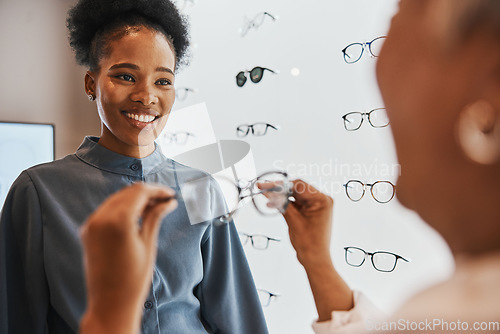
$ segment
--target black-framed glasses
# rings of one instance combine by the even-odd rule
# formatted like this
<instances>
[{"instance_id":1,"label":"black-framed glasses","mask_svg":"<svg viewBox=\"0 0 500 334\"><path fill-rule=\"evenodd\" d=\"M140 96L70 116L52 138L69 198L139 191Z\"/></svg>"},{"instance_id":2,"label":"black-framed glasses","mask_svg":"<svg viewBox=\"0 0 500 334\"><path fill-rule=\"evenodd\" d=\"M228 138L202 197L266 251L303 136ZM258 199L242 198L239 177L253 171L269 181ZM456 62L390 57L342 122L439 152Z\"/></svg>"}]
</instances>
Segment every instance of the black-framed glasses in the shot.
<instances>
[{"instance_id":1,"label":"black-framed glasses","mask_svg":"<svg viewBox=\"0 0 500 334\"><path fill-rule=\"evenodd\" d=\"M356 247L345 247L345 257L346 263L352 266L356 267L360 267L365 261L368 256L370 256L373 267L377 270L383 272L392 272L395 268L398 260L402 260L406 262L410 262L410 260L405 258L401 256L390 252L382 251L378 251L371 253L367 252L360 248Z\"/></svg>"},{"instance_id":2,"label":"black-framed glasses","mask_svg":"<svg viewBox=\"0 0 500 334\"><path fill-rule=\"evenodd\" d=\"M285 212L291 200L293 200L292 183L289 179L286 172L276 171L270 171L262 174L251 180L247 180L241 179L236 182L222 176L213 176L216 181L225 195L226 203L228 207L226 213L217 217L221 223L229 222L238 209L242 207L246 202L251 201L258 212L263 215L270 216Z\"/></svg>"},{"instance_id":3,"label":"black-framed glasses","mask_svg":"<svg viewBox=\"0 0 500 334\"><path fill-rule=\"evenodd\" d=\"M250 76L250 80L255 83L257 83L261 81L263 77L264 71L268 71L274 74L276 74L279 72L267 68L256 66L258 67L255 67L251 70L240 71L236 76L236 83L238 87L240 87L244 86L247 80L246 76L248 72Z\"/></svg>"},{"instance_id":4,"label":"black-framed glasses","mask_svg":"<svg viewBox=\"0 0 500 334\"><path fill-rule=\"evenodd\" d=\"M388 181L377 181L373 183L364 183L358 180L349 180L344 186L346 190L346 193L349 199L356 202L362 199L365 193L366 188L370 186L370 192L372 196L377 202L382 203L386 203L390 201L394 197L396 189L395 185Z\"/></svg>"},{"instance_id":5,"label":"black-framed glasses","mask_svg":"<svg viewBox=\"0 0 500 334\"><path fill-rule=\"evenodd\" d=\"M256 123L252 124L245 124L239 125L236 129L236 135L239 137L243 137L247 136L250 132L251 130L252 135L257 136L263 136L267 134L268 127L269 128L271 128L275 130L279 130L279 126L275 126L267 123Z\"/></svg>"},{"instance_id":6,"label":"black-framed glasses","mask_svg":"<svg viewBox=\"0 0 500 334\"><path fill-rule=\"evenodd\" d=\"M382 36L376 38L369 42L361 43L352 43L345 47L342 51L344 59L346 63L351 64L355 63L360 60L362 56L365 49L369 52L372 57L378 57L383 44L387 36Z\"/></svg>"},{"instance_id":7,"label":"black-framed glasses","mask_svg":"<svg viewBox=\"0 0 500 334\"><path fill-rule=\"evenodd\" d=\"M273 15L268 12L262 12L257 14L256 14L253 19L249 20L249 19L245 17L245 22L243 26L239 29L240 35L243 37L247 34L250 29L257 29L263 24L266 17L266 16L270 18L274 21L278 20L278 16Z\"/></svg>"},{"instance_id":8,"label":"black-framed glasses","mask_svg":"<svg viewBox=\"0 0 500 334\"><path fill-rule=\"evenodd\" d=\"M190 93L196 93L198 89L194 88L184 87L179 87L175 89L175 91L176 99L182 101L186 100L186 99Z\"/></svg>"},{"instance_id":9,"label":"black-framed glasses","mask_svg":"<svg viewBox=\"0 0 500 334\"><path fill-rule=\"evenodd\" d=\"M195 134L185 131L179 131L175 132L166 132L162 134L163 142L167 145L174 143L178 145L182 145L186 144L190 136L191 137L195 137Z\"/></svg>"},{"instance_id":10,"label":"black-framed glasses","mask_svg":"<svg viewBox=\"0 0 500 334\"><path fill-rule=\"evenodd\" d=\"M275 293L273 293L263 289L257 289L258 294L260 301L262 307L266 307L270 305L271 300L274 299L278 298L280 295Z\"/></svg>"},{"instance_id":11,"label":"black-framed glasses","mask_svg":"<svg viewBox=\"0 0 500 334\"><path fill-rule=\"evenodd\" d=\"M252 247L259 250L264 250L268 248L270 240L271 241L278 242L282 241L279 239L273 238L263 235L251 235L246 233L240 232L238 232L242 245L246 245L250 239Z\"/></svg>"},{"instance_id":12,"label":"black-framed glasses","mask_svg":"<svg viewBox=\"0 0 500 334\"><path fill-rule=\"evenodd\" d=\"M389 120L385 108L377 108L372 110L367 113L359 112L351 112L344 115L342 117L344 121L344 126L347 131L353 131L358 130L361 126L363 122L364 118L366 118L371 126L375 128L381 128L385 127L389 125Z\"/></svg>"}]
</instances>

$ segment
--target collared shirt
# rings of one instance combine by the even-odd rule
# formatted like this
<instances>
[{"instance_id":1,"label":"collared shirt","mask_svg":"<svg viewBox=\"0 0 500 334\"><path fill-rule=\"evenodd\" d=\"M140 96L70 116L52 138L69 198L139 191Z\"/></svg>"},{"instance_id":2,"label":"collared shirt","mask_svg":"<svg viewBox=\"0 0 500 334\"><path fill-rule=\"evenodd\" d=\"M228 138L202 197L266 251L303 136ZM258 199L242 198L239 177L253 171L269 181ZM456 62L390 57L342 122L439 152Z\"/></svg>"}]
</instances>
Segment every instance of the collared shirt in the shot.
<instances>
[{"instance_id":1,"label":"collared shirt","mask_svg":"<svg viewBox=\"0 0 500 334\"><path fill-rule=\"evenodd\" d=\"M179 164L161 154L158 147L149 157L139 159L123 156L108 150L98 144L98 138L87 137L75 154L53 162L36 166L23 172L14 183L5 202L0 222L0 333L76 333L86 306L86 295L79 228L90 214L111 194L126 186L139 181L160 183L179 191L182 183L206 176L203 172ZM213 224L209 221L194 224L189 221L186 207L180 199L178 208L166 217L159 234L157 259L149 294L145 303L142 324L142 333L268 333L255 286L234 224ZM218 188L211 183L193 190L202 211L215 210L225 204Z\"/></svg>"}]
</instances>

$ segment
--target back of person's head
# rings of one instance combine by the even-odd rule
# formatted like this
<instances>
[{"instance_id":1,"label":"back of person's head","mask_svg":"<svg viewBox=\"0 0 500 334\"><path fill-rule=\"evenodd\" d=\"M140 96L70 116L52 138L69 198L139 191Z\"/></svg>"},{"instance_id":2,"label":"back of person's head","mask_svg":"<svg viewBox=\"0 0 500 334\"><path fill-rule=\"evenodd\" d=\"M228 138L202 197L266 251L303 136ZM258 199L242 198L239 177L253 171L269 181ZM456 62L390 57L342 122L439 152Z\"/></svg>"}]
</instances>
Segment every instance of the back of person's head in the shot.
<instances>
[{"instance_id":1,"label":"back of person's head","mask_svg":"<svg viewBox=\"0 0 500 334\"><path fill-rule=\"evenodd\" d=\"M500 190L500 0L401 0L399 13L393 19L389 33L377 63L378 81L390 121L399 160L401 164L401 175L397 183L397 196L402 204L414 210L445 237L454 252L480 253L500 249L500 206L497 201Z\"/></svg>"}]
</instances>

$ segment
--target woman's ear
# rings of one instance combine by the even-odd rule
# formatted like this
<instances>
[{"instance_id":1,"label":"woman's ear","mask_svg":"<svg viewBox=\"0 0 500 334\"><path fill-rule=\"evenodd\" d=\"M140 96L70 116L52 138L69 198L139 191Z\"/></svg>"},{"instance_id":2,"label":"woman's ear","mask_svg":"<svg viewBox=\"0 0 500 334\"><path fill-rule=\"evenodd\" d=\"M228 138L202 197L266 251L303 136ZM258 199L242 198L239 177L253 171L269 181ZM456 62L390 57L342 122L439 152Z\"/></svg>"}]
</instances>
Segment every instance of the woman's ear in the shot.
<instances>
[{"instance_id":1,"label":"woman's ear","mask_svg":"<svg viewBox=\"0 0 500 334\"><path fill-rule=\"evenodd\" d=\"M87 71L85 75L84 82L85 80L85 91L88 97L91 101L95 100L96 96L95 89L95 82L94 78L95 76L93 72Z\"/></svg>"},{"instance_id":2,"label":"woman's ear","mask_svg":"<svg viewBox=\"0 0 500 334\"><path fill-rule=\"evenodd\" d=\"M456 128L457 141L465 156L477 163L485 165L497 164L500 159L500 106L486 100L479 100L466 106L460 113L457 121Z\"/></svg>"}]
</instances>

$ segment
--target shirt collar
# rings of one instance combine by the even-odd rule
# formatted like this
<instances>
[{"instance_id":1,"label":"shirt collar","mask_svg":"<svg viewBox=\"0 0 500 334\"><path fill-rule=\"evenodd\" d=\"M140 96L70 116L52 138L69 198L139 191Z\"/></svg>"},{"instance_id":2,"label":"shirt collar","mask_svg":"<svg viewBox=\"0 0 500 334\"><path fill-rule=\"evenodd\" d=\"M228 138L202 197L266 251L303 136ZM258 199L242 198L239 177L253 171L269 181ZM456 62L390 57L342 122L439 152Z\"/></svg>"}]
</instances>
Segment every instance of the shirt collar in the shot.
<instances>
[{"instance_id":1,"label":"shirt collar","mask_svg":"<svg viewBox=\"0 0 500 334\"><path fill-rule=\"evenodd\" d=\"M168 161L169 161L161 152L156 142L154 152L145 158L139 159L122 155L114 152L98 144L99 137L86 136L82 143L75 154L81 160L97 168L111 172L130 176L139 177L155 172L155 169L160 165Z\"/></svg>"}]
</instances>

